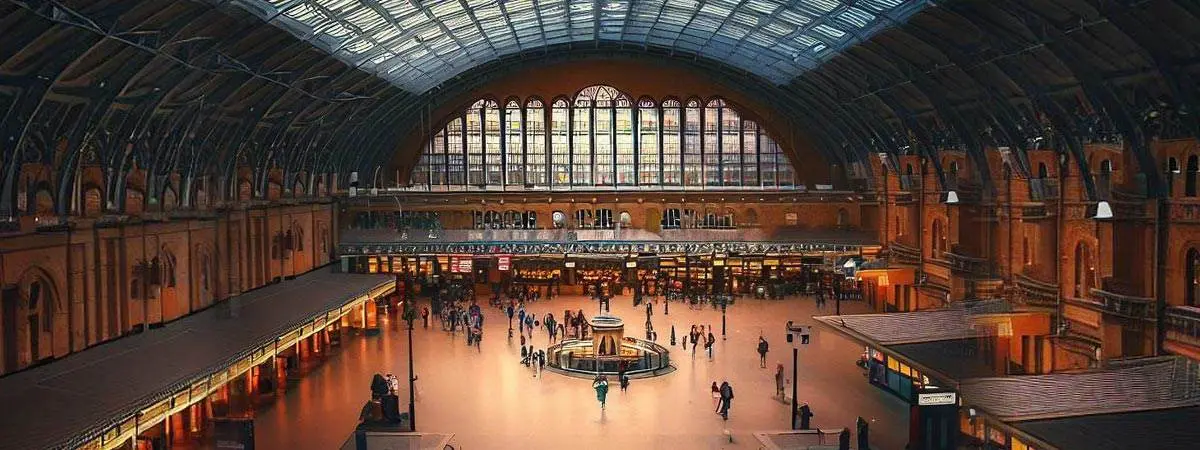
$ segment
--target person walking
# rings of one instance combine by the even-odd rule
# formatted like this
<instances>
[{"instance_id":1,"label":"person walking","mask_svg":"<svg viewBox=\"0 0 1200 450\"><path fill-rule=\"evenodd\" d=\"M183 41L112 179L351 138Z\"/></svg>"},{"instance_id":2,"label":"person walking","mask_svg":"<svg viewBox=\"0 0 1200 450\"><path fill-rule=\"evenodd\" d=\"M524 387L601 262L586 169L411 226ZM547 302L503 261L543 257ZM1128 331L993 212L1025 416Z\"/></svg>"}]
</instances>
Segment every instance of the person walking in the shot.
<instances>
[{"instance_id":1,"label":"person walking","mask_svg":"<svg viewBox=\"0 0 1200 450\"><path fill-rule=\"evenodd\" d=\"M518 319L517 325L518 323L519 332L523 337L524 333L524 327L523 327L525 320L526 316L526 312L523 303L519 304L517 315Z\"/></svg>"},{"instance_id":2,"label":"person walking","mask_svg":"<svg viewBox=\"0 0 1200 450\"><path fill-rule=\"evenodd\" d=\"M514 315L514 310L511 300L505 310L508 320L508 327L510 331L512 328L512 322Z\"/></svg>"},{"instance_id":3,"label":"person walking","mask_svg":"<svg viewBox=\"0 0 1200 450\"><path fill-rule=\"evenodd\" d=\"M429 325L429 319L430 311L428 306L424 306L422 310L423 325L425 329L428 329Z\"/></svg>"},{"instance_id":4,"label":"person walking","mask_svg":"<svg viewBox=\"0 0 1200 450\"><path fill-rule=\"evenodd\" d=\"M707 339L705 343L705 348L708 354L709 359L712 360L713 356L713 349L715 342L715 337L711 330L708 334Z\"/></svg>"},{"instance_id":5,"label":"person walking","mask_svg":"<svg viewBox=\"0 0 1200 450\"><path fill-rule=\"evenodd\" d=\"M691 355L693 360L695 359L696 351L698 344L700 333L694 330L690 337L692 346L691 349Z\"/></svg>"},{"instance_id":6,"label":"person walking","mask_svg":"<svg viewBox=\"0 0 1200 450\"><path fill-rule=\"evenodd\" d=\"M766 358L768 351L768 343L764 337L760 336L759 342L757 348L760 358L760 368L766 368Z\"/></svg>"},{"instance_id":7,"label":"person walking","mask_svg":"<svg viewBox=\"0 0 1200 450\"><path fill-rule=\"evenodd\" d=\"M856 422L857 434L857 444L859 449L869 449L869 424L859 415Z\"/></svg>"},{"instance_id":8,"label":"person walking","mask_svg":"<svg viewBox=\"0 0 1200 450\"><path fill-rule=\"evenodd\" d=\"M608 382L606 377L602 375L597 375L593 382L593 387L596 392L597 399L600 403L602 409L605 409L606 397L608 390Z\"/></svg>"},{"instance_id":9,"label":"person walking","mask_svg":"<svg viewBox=\"0 0 1200 450\"><path fill-rule=\"evenodd\" d=\"M777 364L777 369L775 374L776 394L782 401L784 398L784 392L785 386L787 381L784 375L784 367L782 363Z\"/></svg>"},{"instance_id":10,"label":"person walking","mask_svg":"<svg viewBox=\"0 0 1200 450\"><path fill-rule=\"evenodd\" d=\"M814 416L809 405L806 403L799 408L800 428L802 430L810 430L810 419Z\"/></svg>"},{"instance_id":11,"label":"person walking","mask_svg":"<svg viewBox=\"0 0 1200 450\"><path fill-rule=\"evenodd\" d=\"M720 413L724 420L728 420L728 412L731 406L731 402L734 397L733 391L731 386L726 379L720 387L721 403Z\"/></svg>"}]
</instances>

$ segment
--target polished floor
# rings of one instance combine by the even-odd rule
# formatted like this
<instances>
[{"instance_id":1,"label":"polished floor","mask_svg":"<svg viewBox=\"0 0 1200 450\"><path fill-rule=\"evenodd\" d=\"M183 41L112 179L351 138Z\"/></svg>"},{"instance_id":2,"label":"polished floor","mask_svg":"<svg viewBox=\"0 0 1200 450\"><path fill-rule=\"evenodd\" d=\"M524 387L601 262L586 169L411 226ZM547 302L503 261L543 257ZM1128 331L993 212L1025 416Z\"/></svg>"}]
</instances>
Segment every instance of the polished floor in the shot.
<instances>
[{"instance_id":1,"label":"polished floor","mask_svg":"<svg viewBox=\"0 0 1200 450\"><path fill-rule=\"evenodd\" d=\"M414 333L417 384L417 428L422 431L454 434L453 445L459 449L565 448L648 449L761 448L753 433L788 428L789 407L774 396L774 366L783 364L790 379L791 351L783 332L787 319L806 324L813 315L832 314L832 303L820 312L808 297L781 300L740 300L727 311L727 340L720 340L721 316L720 310L696 310L674 303L666 316L658 302L652 322L659 333L658 342L669 347L678 370L662 377L633 380L627 393L615 388L609 393L607 408L601 410L588 380L548 373L535 377L533 371L519 364L519 341L506 339L507 321L500 310L485 307L485 330L481 348L466 347L464 334L452 335L433 325L424 330L419 323ZM403 381L407 372L407 334L402 323L393 316L384 321L384 332L378 337L355 337L272 405L260 411L256 420L257 445L267 449L334 449L343 443L355 426L359 409L370 395L368 387L372 374L393 372ZM908 407L903 401L869 385L854 362L863 348L839 335L818 329L811 344L800 350L799 400L809 403L815 415L812 425L821 428L853 427L855 418L860 415L872 422L872 448L902 450L907 437ZM714 325L718 339L712 361L698 351L695 360L679 346L669 346L671 324L681 336L692 324ZM560 318L564 309L583 310L589 317L597 312L596 303L578 296L535 302L527 309L540 317L549 312ZM644 337L645 308L634 308L628 296L613 299L612 314L626 318L626 335ZM709 385L728 379L736 393L727 423L714 413ZM760 368L755 347L760 333L769 340L768 369ZM550 342L544 331L535 333L532 343L542 349ZM864 304L843 303L843 313L864 312ZM403 393L401 409L406 408L407 393ZM733 444L723 433L732 433Z\"/></svg>"}]
</instances>

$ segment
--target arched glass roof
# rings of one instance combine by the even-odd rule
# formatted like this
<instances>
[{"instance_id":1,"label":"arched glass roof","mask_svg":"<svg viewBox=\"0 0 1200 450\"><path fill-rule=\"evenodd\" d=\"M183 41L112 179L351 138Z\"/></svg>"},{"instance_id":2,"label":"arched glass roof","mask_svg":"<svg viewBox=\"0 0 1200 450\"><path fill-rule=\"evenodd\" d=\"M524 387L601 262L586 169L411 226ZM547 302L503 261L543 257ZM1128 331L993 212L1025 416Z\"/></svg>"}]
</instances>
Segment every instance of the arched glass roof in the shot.
<instances>
[{"instance_id":1,"label":"arched glass roof","mask_svg":"<svg viewBox=\"0 0 1200 450\"><path fill-rule=\"evenodd\" d=\"M620 42L682 51L721 61L781 84L826 60L844 48L900 22L921 9L929 0L232 0L241 7L354 65L381 77L410 92L419 93L473 67L507 55L562 43L594 41Z\"/></svg>"}]
</instances>

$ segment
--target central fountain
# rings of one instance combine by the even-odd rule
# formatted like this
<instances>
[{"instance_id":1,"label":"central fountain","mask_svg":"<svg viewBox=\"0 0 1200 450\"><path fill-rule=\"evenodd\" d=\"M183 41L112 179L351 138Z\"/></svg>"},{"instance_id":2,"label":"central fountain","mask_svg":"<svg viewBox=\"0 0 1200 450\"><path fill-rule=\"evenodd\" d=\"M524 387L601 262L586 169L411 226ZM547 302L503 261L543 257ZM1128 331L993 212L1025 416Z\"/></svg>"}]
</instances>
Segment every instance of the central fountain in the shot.
<instances>
[{"instance_id":1,"label":"central fountain","mask_svg":"<svg viewBox=\"0 0 1200 450\"><path fill-rule=\"evenodd\" d=\"M591 335L582 339L567 339L547 348L548 364L552 370L565 374L590 377L599 374L615 375L619 373L623 365L628 376L656 376L669 373L671 368L668 349L651 341L624 336L624 324L621 318L608 315L594 316L590 323Z\"/></svg>"}]
</instances>

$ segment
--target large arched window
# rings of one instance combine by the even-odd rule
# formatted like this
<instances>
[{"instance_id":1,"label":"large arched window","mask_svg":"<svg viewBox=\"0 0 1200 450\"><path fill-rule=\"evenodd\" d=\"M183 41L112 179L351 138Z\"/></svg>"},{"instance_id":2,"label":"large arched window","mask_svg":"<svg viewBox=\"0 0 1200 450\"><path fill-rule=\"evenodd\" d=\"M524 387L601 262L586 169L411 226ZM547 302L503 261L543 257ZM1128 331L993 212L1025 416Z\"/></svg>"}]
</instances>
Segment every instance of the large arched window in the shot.
<instances>
[{"instance_id":1,"label":"large arched window","mask_svg":"<svg viewBox=\"0 0 1200 450\"><path fill-rule=\"evenodd\" d=\"M485 149L486 175L486 185L491 186L502 186L504 182L504 171L501 126L500 109L496 102L488 100L483 107L483 117L485 129L484 145Z\"/></svg>"},{"instance_id":2,"label":"large arched window","mask_svg":"<svg viewBox=\"0 0 1200 450\"><path fill-rule=\"evenodd\" d=\"M660 160L660 141L659 137L660 129L659 111L653 99L647 98L641 98L638 104L638 150L639 154L638 163L638 185L652 186L659 184Z\"/></svg>"},{"instance_id":3,"label":"large arched window","mask_svg":"<svg viewBox=\"0 0 1200 450\"><path fill-rule=\"evenodd\" d=\"M758 126L755 122L748 120L742 121L742 145L740 150L742 153L742 186L761 186L758 167L760 150L758 144Z\"/></svg>"},{"instance_id":4,"label":"large arched window","mask_svg":"<svg viewBox=\"0 0 1200 450\"><path fill-rule=\"evenodd\" d=\"M467 184L481 187L485 185L485 175L482 125L484 100L480 100L474 104L467 110L465 120L467 171Z\"/></svg>"},{"instance_id":5,"label":"large arched window","mask_svg":"<svg viewBox=\"0 0 1200 450\"><path fill-rule=\"evenodd\" d=\"M463 118L455 118L450 121L445 130L446 140L447 175L447 184L453 186L461 186L467 183L467 171L465 147L464 121Z\"/></svg>"},{"instance_id":6,"label":"large arched window","mask_svg":"<svg viewBox=\"0 0 1200 450\"><path fill-rule=\"evenodd\" d=\"M719 159L722 183L725 186L742 186L742 144L741 133L742 127L740 115L732 108L726 105L720 111L720 155Z\"/></svg>"},{"instance_id":7,"label":"large arched window","mask_svg":"<svg viewBox=\"0 0 1200 450\"><path fill-rule=\"evenodd\" d=\"M701 186L703 181L703 160L701 142L702 109L698 100L688 100L684 112L683 167L683 185L688 186Z\"/></svg>"},{"instance_id":8,"label":"large arched window","mask_svg":"<svg viewBox=\"0 0 1200 450\"><path fill-rule=\"evenodd\" d=\"M720 147L720 135L719 131L721 122L720 113L724 106L724 102L718 98L708 102L705 107L702 125L703 133L702 145L703 151L702 157L704 170L705 186L721 186Z\"/></svg>"},{"instance_id":9,"label":"large arched window","mask_svg":"<svg viewBox=\"0 0 1200 450\"><path fill-rule=\"evenodd\" d=\"M622 94L614 102L615 107L614 114L615 121L613 130L615 147L614 152L616 185L621 186L633 186L637 184L636 174L637 170L636 154L634 144L633 109L631 101Z\"/></svg>"},{"instance_id":10,"label":"large arched window","mask_svg":"<svg viewBox=\"0 0 1200 450\"><path fill-rule=\"evenodd\" d=\"M663 186L679 186L682 182L682 106L678 100L668 99L662 103L662 130L663 142L662 161L663 165L662 182Z\"/></svg>"},{"instance_id":11,"label":"large arched window","mask_svg":"<svg viewBox=\"0 0 1200 450\"><path fill-rule=\"evenodd\" d=\"M581 95L575 99L571 113L572 117L571 124L571 148L572 186L592 186L593 182L592 175L593 154L592 135L592 100Z\"/></svg>"},{"instance_id":12,"label":"large arched window","mask_svg":"<svg viewBox=\"0 0 1200 450\"><path fill-rule=\"evenodd\" d=\"M408 179L417 188L442 190L467 188L512 191L549 187L557 189L621 189L655 187L733 187L787 189L795 187L794 170L779 145L766 134L767 130L718 97L707 102L694 98L683 103L671 97L660 102L646 96L633 103L629 96L610 86L598 85L581 90L572 98L559 96L549 106L536 99L509 99L500 104L487 98L476 101L430 137Z\"/></svg>"},{"instance_id":13,"label":"large arched window","mask_svg":"<svg viewBox=\"0 0 1200 450\"><path fill-rule=\"evenodd\" d=\"M525 186L525 171L528 166L525 160L523 131L525 123L520 103L516 100L510 100L505 104L504 135L505 158L503 162L506 169L505 185L521 187Z\"/></svg>"},{"instance_id":14,"label":"large arched window","mask_svg":"<svg viewBox=\"0 0 1200 450\"><path fill-rule=\"evenodd\" d=\"M594 90L594 94L590 100L594 108L593 113L593 134L592 138L594 149L594 178L596 186L612 186L616 184L613 175L614 157L614 122L615 90L593 87L581 92L580 97L586 96L589 91Z\"/></svg>"},{"instance_id":15,"label":"large arched window","mask_svg":"<svg viewBox=\"0 0 1200 450\"><path fill-rule=\"evenodd\" d=\"M542 187L547 186L546 133L544 109L541 100L531 99L526 103L525 112L525 122L524 126L525 132L525 182L527 186Z\"/></svg>"},{"instance_id":16,"label":"large arched window","mask_svg":"<svg viewBox=\"0 0 1200 450\"><path fill-rule=\"evenodd\" d=\"M570 126L570 107L566 99L558 99L553 103L551 111L551 156L552 160L551 171L551 186L570 186L571 167Z\"/></svg>"}]
</instances>

